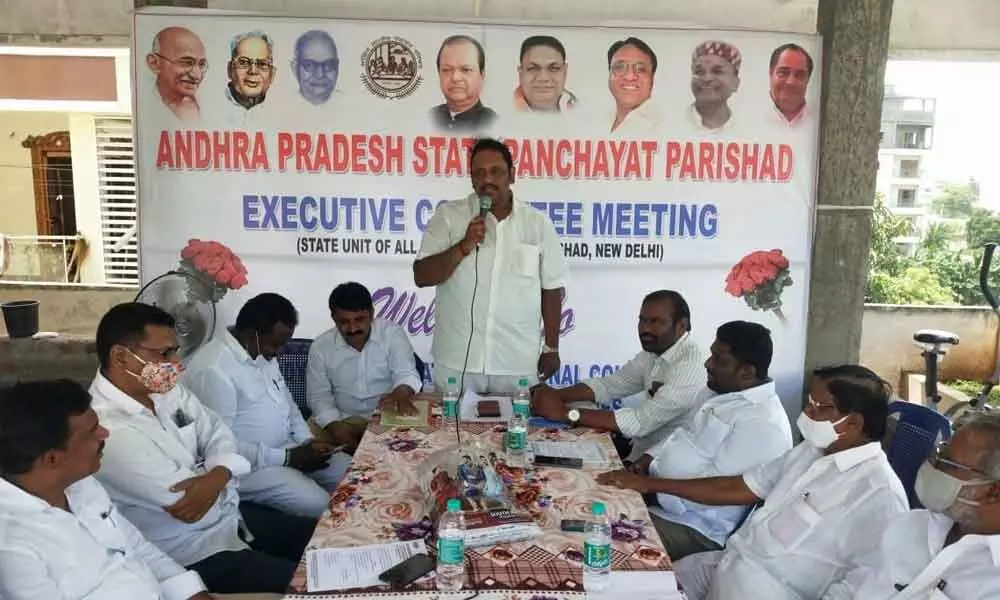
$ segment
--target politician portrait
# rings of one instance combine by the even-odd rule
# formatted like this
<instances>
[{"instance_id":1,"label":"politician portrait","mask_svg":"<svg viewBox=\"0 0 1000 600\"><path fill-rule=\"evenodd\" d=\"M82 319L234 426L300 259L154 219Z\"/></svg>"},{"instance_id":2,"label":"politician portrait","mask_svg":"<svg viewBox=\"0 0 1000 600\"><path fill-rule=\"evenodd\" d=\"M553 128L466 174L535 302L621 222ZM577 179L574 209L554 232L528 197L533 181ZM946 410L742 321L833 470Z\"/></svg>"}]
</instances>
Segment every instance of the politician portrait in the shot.
<instances>
[{"instance_id":1,"label":"politician portrait","mask_svg":"<svg viewBox=\"0 0 1000 600\"><path fill-rule=\"evenodd\" d=\"M236 35L231 42L231 53L228 69L229 80L226 91L227 97L231 102L248 110L263 103L275 76L273 57L273 42L267 34L257 31Z\"/></svg>"},{"instance_id":2,"label":"politician portrait","mask_svg":"<svg viewBox=\"0 0 1000 600\"><path fill-rule=\"evenodd\" d=\"M339 60L337 46L331 35L322 30L312 30L300 35L295 44L292 66L293 73L297 81L300 96L312 105L323 105L329 100L335 89L339 73Z\"/></svg>"},{"instance_id":3,"label":"politician portrait","mask_svg":"<svg viewBox=\"0 0 1000 600\"><path fill-rule=\"evenodd\" d=\"M568 64L564 45L555 37L543 35L527 37L521 45L519 63L517 69L519 84L514 93L515 108L522 112L557 113L570 109L576 104L576 96L566 88Z\"/></svg>"},{"instance_id":4,"label":"politician portrait","mask_svg":"<svg viewBox=\"0 0 1000 600\"><path fill-rule=\"evenodd\" d=\"M431 109L431 116L435 124L442 129L457 130L472 130L489 127L495 120L497 116L493 110L483 105L480 98L485 78L485 55L483 47L476 39L466 35L454 35L445 39L439 50L436 63L441 91L446 102Z\"/></svg>"},{"instance_id":5,"label":"politician portrait","mask_svg":"<svg viewBox=\"0 0 1000 600\"><path fill-rule=\"evenodd\" d=\"M692 55L691 70L691 89L694 99L691 109L693 121L700 127L707 130L720 130L732 124L732 110L728 102L731 96L738 90L740 83L741 52L734 46L722 41L707 41L697 45Z\"/></svg>"},{"instance_id":6,"label":"politician portrait","mask_svg":"<svg viewBox=\"0 0 1000 600\"><path fill-rule=\"evenodd\" d=\"M805 49L793 42L778 47L771 54L769 68L769 79L770 95L779 121L789 126L797 126L809 117L809 108L806 102L806 96L814 65L812 58Z\"/></svg>"},{"instance_id":7,"label":"politician portrait","mask_svg":"<svg viewBox=\"0 0 1000 600\"><path fill-rule=\"evenodd\" d=\"M620 134L646 135L661 123L663 115L650 103L657 66L657 57L652 48L641 39L630 37L612 44L607 52L609 75L608 86L615 103L614 114L610 130Z\"/></svg>"},{"instance_id":8,"label":"politician portrait","mask_svg":"<svg viewBox=\"0 0 1000 600\"><path fill-rule=\"evenodd\" d=\"M208 64L204 45L198 36L186 28L174 26L161 30L153 39L150 53L146 57L146 64L155 77L155 87L164 105L180 119L185 120L197 118L201 113L197 93L208 68Z\"/></svg>"}]
</instances>

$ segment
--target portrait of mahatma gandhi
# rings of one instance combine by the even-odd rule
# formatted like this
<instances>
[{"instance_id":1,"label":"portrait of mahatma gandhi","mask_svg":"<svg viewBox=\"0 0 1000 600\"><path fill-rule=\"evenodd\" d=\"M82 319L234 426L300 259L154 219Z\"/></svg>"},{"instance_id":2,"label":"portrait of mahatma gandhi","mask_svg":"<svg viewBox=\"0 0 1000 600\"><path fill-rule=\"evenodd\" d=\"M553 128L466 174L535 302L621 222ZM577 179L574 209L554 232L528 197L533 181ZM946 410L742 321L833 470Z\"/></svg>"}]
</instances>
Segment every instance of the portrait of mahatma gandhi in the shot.
<instances>
[{"instance_id":1,"label":"portrait of mahatma gandhi","mask_svg":"<svg viewBox=\"0 0 1000 600\"><path fill-rule=\"evenodd\" d=\"M485 55L482 45L472 37L464 35L453 35L444 40L438 52L437 65L440 87L446 102L431 109L431 118L440 129L468 130L489 126L495 121L497 114L492 110L481 103L481 93L485 78Z\"/></svg>"},{"instance_id":2,"label":"portrait of mahatma gandhi","mask_svg":"<svg viewBox=\"0 0 1000 600\"><path fill-rule=\"evenodd\" d=\"M803 120L807 112L806 95L813 68L813 60L806 50L797 44L789 43L778 47L772 52L769 68L769 79L770 95L776 109L787 123L795 124Z\"/></svg>"},{"instance_id":3,"label":"portrait of mahatma gandhi","mask_svg":"<svg viewBox=\"0 0 1000 600\"><path fill-rule=\"evenodd\" d=\"M231 42L231 56L227 70L229 78L227 89L227 97L234 103L246 109L250 109L263 103L276 74L273 59L273 42L267 34L257 31L236 35Z\"/></svg>"},{"instance_id":4,"label":"portrait of mahatma gandhi","mask_svg":"<svg viewBox=\"0 0 1000 600\"><path fill-rule=\"evenodd\" d=\"M339 73L339 60L337 48L334 40L326 31L312 30L301 35L296 41L292 69L298 84L299 92L303 99L314 105L320 105L327 102L335 89Z\"/></svg>"},{"instance_id":5,"label":"portrait of mahatma gandhi","mask_svg":"<svg viewBox=\"0 0 1000 600\"><path fill-rule=\"evenodd\" d=\"M189 29L174 26L163 29L153 39L151 51L146 57L146 64L155 77L155 87L164 104L168 108L180 119L192 119L200 116L200 108L197 96L198 89L208 69L205 48L199 37Z\"/></svg>"}]
</instances>

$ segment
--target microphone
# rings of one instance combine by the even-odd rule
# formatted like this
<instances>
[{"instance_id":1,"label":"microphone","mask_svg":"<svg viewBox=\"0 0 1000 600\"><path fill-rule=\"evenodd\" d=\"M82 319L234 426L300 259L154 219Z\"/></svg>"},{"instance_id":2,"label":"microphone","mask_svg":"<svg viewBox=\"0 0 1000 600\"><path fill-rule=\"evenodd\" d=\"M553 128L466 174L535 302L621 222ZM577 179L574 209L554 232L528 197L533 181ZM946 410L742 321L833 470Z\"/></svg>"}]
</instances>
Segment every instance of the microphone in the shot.
<instances>
[{"instance_id":1,"label":"microphone","mask_svg":"<svg viewBox=\"0 0 1000 600\"><path fill-rule=\"evenodd\" d=\"M484 195L479 196L479 209L480 207L479 216L484 219L486 215L492 207L493 201L491 197Z\"/></svg>"}]
</instances>

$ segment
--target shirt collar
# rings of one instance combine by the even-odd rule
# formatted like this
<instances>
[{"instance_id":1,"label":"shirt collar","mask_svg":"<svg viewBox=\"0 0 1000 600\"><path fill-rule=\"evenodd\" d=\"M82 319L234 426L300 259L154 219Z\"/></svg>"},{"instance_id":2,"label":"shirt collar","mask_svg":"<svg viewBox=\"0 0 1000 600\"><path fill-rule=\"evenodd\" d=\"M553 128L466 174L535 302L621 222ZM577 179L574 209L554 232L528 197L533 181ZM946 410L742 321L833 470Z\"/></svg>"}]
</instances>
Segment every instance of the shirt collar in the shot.
<instances>
[{"instance_id":1,"label":"shirt collar","mask_svg":"<svg viewBox=\"0 0 1000 600\"><path fill-rule=\"evenodd\" d=\"M834 461L840 471L844 472L868 460L874 459L883 453L881 445L877 442L870 442L863 445L853 448L835 453L833 456Z\"/></svg>"},{"instance_id":2,"label":"shirt collar","mask_svg":"<svg viewBox=\"0 0 1000 600\"><path fill-rule=\"evenodd\" d=\"M15 485L6 479L0 478L0 507L4 512L33 513L43 512L52 506L47 502Z\"/></svg>"},{"instance_id":3,"label":"shirt collar","mask_svg":"<svg viewBox=\"0 0 1000 600\"><path fill-rule=\"evenodd\" d=\"M944 514L927 511L929 516L927 525L928 531L929 552L933 557L943 549L946 538L955 523L953 519ZM958 543L968 539L967 544L982 544L990 550L992 561L995 567L1000 567L1000 534L987 535L975 534L966 534Z\"/></svg>"},{"instance_id":4,"label":"shirt collar","mask_svg":"<svg viewBox=\"0 0 1000 600\"><path fill-rule=\"evenodd\" d=\"M226 328L225 334L222 337L222 342L225 348L229 350L239 362L253 363L254 360L236 338L233 332L233 327Z\"/></svg>"},{"instance_id":5,"label":"shirt collar","mask_svg":"<svg viewBox=\"0 0 1000 600\"><path fill-rule=\"evenodd\" d=\"M690 332L685 332L673 345L664 352L655 358L669 364L680 353L680 349L684 345L690 342Z\"/></svg>"},{"instance_id":6,"label":"shirt collar","mask_svg":"<svg viewBox=\"0 0 1000 600\"><path fill-rule=\"evenodd\" d=\"M772 108L774 112L780 120L781 122L785 123L790 127L797 125L805 119L810 109L808 102L806 102L795 116L790 120L785 117L784 113L780 111L776 105L775 106L772 101Z\"/></svg>"},{"instance_id":7,"label":"shirt collar","mask_svg":"<svg viewBox=\"0 0 1000 600\"><path fill-rule=\"evenodd\" d=\"M701 114L698 111L694 103L689 106L688 114L690 122L698 129L709 132L713 132L722 131L728 129L732 126L733 118L732 110L728 120L719 127L715 128L710 128L704 125Z\"/></svg>"},{"instance_id":8,"label":"shirt collar","mask_svg":"<svg viewBox=\"0 0 1000 600\"><path fill-rule=\"evenodd\" d=\"M727 396L735 397L737 396L741 397L747 402L752 404L764 401L775 396L775 384L773 380L769 379L759 385L726 395Z\"/></svg>"},{"instance_id":9,"label":"shirt collar","mask_svg":"<svg viewBox=\"0 0 1000 600\"><path fill-rule=\"evenodd\" d=\"M135 416L144 412L148 412L146 408L136 400L119 389L105 377L102 373L98 372L95 378L94 384L98 393L106 399L117 408L125 413L129 416ZM158 394L150 394L150 398L155 402Z\"/></svg>"}]
</instances>

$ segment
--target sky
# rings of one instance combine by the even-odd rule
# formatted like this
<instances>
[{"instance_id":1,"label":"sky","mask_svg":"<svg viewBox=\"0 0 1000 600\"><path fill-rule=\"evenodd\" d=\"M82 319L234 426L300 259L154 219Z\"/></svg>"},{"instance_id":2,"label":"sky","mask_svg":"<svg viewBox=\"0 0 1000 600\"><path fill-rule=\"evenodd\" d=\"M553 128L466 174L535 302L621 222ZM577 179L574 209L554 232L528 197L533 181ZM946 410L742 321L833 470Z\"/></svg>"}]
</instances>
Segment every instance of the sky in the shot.
<instances>
[{"instance_id":1,"label":"sky","mask_svg":"<svg viewBox=\"0 0 1000 600\"><path fill-rule=\"evenodd\" d=\"M992 62L896 61L890 61L887 67L886 82L894 86L897 94L936 98L936 110L932 149L924 166L927 178L936 181L964 182L972 177L981 183L980 197L982 205L1000 211L1000 153L997 148L1000 137L1000 121L995 112L995 102L1000 96L1000 63Z\"/></svg>"}]
</instances>

